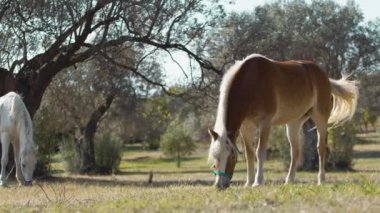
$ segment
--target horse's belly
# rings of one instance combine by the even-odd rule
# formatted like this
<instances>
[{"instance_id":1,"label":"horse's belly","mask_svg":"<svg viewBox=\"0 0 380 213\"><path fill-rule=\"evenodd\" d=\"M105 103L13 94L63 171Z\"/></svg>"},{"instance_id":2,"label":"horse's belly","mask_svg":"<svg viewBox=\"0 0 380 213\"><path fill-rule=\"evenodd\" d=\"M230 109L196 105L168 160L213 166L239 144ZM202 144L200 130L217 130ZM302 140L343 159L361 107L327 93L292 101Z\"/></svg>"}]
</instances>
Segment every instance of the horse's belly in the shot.
<instances>
[{"instance_id":1,"label":"horse's belly","mask_svg":"<svg viewBox=\"0 0 380 213\"><path fill-rule=\"evenodd\" d=\"M287 103L285 102L281 102L277 104L277 108L276 112L273 117L271 123L275 125L280 125L288 123L288 122L298 120L306 116L307 112L312 108L312 101L310 100L299 101L300 101Z\"/></svg>"}]
</instances>

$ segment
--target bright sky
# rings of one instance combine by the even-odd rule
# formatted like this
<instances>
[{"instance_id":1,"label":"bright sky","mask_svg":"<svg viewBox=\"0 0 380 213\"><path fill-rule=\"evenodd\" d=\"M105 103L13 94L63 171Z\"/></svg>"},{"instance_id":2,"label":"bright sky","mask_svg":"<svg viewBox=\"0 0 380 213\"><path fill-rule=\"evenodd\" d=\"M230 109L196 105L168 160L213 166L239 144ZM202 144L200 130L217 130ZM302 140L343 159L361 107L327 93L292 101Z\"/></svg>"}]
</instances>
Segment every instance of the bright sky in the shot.
<instances>
[{"instance_id":1,"label":"bright sky","mask_svg":"<svg viewBox=\"0 0 380 213\"><path fill-rule=\"evenodd\" d=\"M380 17L380 0L355 0L356 4L358 4L363 13L365 20L368 21L373 20ZM174 84L181 83L191 82L191 79L186 80L183 74L178 65L170 61L170 59L166 59L166 64L164 61L164 66L166 70L166 82L170 85ZM235 4L226 4L225 7L228 12L233 11L239 12L244 11L252 11L256 6L261 5L268 3L274 2L277 0L234 0ZM187 57L183 54L177 53L172 56L181 64L183 69L187 70L188 64L189 63ZM338 4L345 5L347 2L347 0L335 0ZM229 2L228 0L224 2Z\"/></svg>"}]
</instances>

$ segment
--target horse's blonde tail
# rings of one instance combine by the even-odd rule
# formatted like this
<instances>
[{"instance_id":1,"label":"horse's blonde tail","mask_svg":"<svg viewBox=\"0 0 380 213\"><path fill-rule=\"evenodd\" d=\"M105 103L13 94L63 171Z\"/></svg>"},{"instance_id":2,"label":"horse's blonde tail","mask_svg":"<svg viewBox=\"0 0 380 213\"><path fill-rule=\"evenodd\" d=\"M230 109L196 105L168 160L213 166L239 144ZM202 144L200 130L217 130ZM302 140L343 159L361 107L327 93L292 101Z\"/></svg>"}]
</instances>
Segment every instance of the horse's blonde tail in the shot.
<instances>
[{"instance_id":1,"label":"horse's blonde tail","mask_svg":"<svg viewBox=\"0 0 380 213\"><path fill-rule=\"evenodd\" d=\"M358 95L358 81L348 81L344 76L341 80L336 80L330 79L331 90L333 99L333 106L328 122L329 124L333 124L333 126L338 126L351 119L355 112L357 103Z\"/></svg>"}]
</instances>

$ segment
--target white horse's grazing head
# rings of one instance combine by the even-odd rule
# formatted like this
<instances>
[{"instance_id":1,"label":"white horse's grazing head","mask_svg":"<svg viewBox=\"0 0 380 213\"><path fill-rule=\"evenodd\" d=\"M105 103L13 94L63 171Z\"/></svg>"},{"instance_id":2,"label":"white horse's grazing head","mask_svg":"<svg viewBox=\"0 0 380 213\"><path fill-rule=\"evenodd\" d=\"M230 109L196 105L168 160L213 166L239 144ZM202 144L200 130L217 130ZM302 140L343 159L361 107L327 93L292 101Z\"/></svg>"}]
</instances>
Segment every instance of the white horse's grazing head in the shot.
<instances>
[{"instance_id":1,"label":"white horse's grazing head","mask_svg":"<svg viewBox=\"0 0 380 213\"><path fill-rule=\"evenodd\" d=\"M34 149L32 148L28 149L26 149L21 152L21 158L20 165L22 173L25 183L25 185L31 185L33 177L33 175L36 165L37 162Z\"/></svg>"},{"instance_id":2,"label":"white horse's grazing head","mask_svg":"<svg viewBox=\"0 0 380 213\"><path fill-rule=\"evenodd\" d=\"M223 189L229 187L232 178L236 163L237 163L238 151L236 145L225 135L220 135L214 131L209 129L209 133L211 137L211 143L209 151L209 161L213 163L213 171L216 176L215 186L220 189Z\"/></svg>"}]
</instances>

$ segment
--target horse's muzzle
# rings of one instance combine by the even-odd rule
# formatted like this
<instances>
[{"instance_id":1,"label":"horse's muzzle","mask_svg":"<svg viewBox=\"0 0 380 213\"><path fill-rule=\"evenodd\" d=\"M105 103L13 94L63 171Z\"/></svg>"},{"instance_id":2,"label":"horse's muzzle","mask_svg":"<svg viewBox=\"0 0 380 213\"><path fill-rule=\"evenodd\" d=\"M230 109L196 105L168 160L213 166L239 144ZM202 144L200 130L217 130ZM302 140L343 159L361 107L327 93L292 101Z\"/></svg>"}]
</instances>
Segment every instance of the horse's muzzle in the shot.
<instances>
[{"instance_id":1,"label":"horse's muzzle","mask_svg":"<svg viewBox=\"0 0 380 213\"><path fill-rule=\"evenodd\" d=\"M24 186L32 186L32 184L33 186L32 181L25 181Z\"/></svg>"},{"instance_id":2,"label":"horse's muzzle","mask_svg":"<svg viewBox=\"0 0 380 213\"><path fill-rule=\"evenodd\" d=\"M221 189L222 190L228 188L230 185L230 179L227 177L221 176L217 176L216 183L215 181L215 186L217 189Z\"/></svg>"}]
</instances>

